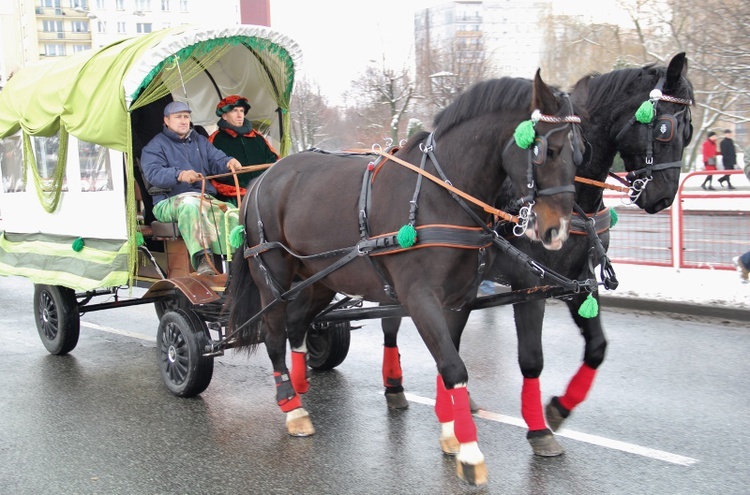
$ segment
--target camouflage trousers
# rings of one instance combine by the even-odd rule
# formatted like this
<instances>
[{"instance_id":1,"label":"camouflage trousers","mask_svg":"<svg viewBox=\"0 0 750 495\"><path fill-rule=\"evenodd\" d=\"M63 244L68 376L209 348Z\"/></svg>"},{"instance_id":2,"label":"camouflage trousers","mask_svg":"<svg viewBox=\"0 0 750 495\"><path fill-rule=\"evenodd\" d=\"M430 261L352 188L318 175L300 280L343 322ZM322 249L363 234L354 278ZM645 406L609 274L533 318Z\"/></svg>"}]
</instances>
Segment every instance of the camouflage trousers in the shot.
<instances>
[{"instance_id":1,"label":"camouflage trousers","mask_svg":"<svg viewBox=\"0 0 750 495\"><path fill-rule=\"evenodd\" d=\"M234 227L238 226L238 209L234 206L207 195L202 196L198 193L184 193L163 200L154 205L153 212L156 219L161 222L177 222L179 230L189 252L194 269L200 262L201 255L205 252L220 254L231 254L233 249L229 243L229 235Z\"/></svg>"}]
</instances>

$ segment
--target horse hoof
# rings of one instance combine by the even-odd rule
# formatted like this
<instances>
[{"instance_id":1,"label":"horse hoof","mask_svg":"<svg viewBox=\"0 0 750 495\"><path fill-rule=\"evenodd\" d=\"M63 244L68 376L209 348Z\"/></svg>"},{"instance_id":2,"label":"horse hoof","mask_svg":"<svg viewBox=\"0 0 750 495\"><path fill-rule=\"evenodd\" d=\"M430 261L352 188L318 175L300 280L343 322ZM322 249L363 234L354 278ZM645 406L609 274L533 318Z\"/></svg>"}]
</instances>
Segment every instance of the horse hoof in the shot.
<instances>
[{"instance_id":1,"label":"horse hoof","mask_svg":"<svg viewBox=\"0 0 750 495\"><path fill-rule=\"evenodd\" d=\"M441 449L444 454L452 456L458 455L460 447L460 445L456 437L452 436L453 437L441 437L440 439Z\"/></svg>"},{"instance_id":2,"label":"horse hoof","mask_svg":"<svg viewBox=\"0 0 750 495\"><path fill-rule=\"evenodd\" d=\"M484 461L477 464L471 464L464 462L457 462L457 474L459 478L472 485L485 485L488 481L488 475L486 465Z\"/></svg>"},{"instance_id":3,"label":"horse hoof","mask_svg":"<svg viewBox=\"0 0 750 495\"><path fill-rule=\"evenodd\" d=\"M297 437L305 437L314 435L315 430L311 421L309 414L304 415L299 417L295 417L287 420L287 427L289 435Z\"/></svg>"},{"instance_id":4,"label":"horse hoof","mask_svg":"<svg viewBox=\"0 0 750 495\"><path fill-rule=\"evenodd\" d=\"M563 407L559 404L557 396L552 398L545 408L545 413L547 424L552 431L557 431L570 413L566 414L559 408Z\"/></svg>"},{"instance_id":5,"label":"horse hoof","mask_svg":"<svg viewBox=\"0 0 750 495\"><path fill-rule=\"evenodd\" d=\"M403 392L397 393L385 393L388 409L406 409L410 406Z\"/></svg>"},{"instance_id":6,"label":"horse hoof","mask_svg":"<svg viewBox=\"0 0 750 495\"><path fill-rule=\"evenodd\" d=\"M553 434L549 433L542 436L527 438L532 448L534 455L545 457L554 457L562 455L564 452L564 448L558 443Z\"/></svg>"},{"instance_id":7,"label":"horse hoof","mask_svg":"<svg viewBox=\"0 0 750 495\"><path fill-rule=\"evenodd\" d=\"M481 408L479 405L474 402L474 401L469 394L469 400L470 410L472 414L476 414Z\"/></svg>"}]
</instances>

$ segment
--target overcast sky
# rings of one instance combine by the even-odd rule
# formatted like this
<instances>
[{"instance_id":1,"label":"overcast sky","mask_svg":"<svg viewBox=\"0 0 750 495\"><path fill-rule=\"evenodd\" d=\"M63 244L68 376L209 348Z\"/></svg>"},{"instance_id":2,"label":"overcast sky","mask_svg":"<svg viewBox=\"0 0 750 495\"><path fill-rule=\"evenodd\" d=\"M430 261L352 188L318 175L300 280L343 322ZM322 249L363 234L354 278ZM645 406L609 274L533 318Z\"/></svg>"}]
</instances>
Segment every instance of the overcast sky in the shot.
<instances>
[{"instance_id":1,"label":"overcast sky","mask_svg":"<svg viewBox=\"0 0 750 495\"><path fill-rule=\"evenodd\" d=\"M389 67L399 67L413 58L413 36L414 14L417 10L450 2L443 0L352 0L344 2L337 0L270 0L271 12L271 27L287 35L298 43L303 55L303 72L320 85L322 93L328 98L330 104L341 104L340 96L367 66L369 59L380 61L384 54ZM589 14L598 12L613 21L616 0L555 0L553 5L557 11L577 11Z\"/></svg>"}]
</instances>

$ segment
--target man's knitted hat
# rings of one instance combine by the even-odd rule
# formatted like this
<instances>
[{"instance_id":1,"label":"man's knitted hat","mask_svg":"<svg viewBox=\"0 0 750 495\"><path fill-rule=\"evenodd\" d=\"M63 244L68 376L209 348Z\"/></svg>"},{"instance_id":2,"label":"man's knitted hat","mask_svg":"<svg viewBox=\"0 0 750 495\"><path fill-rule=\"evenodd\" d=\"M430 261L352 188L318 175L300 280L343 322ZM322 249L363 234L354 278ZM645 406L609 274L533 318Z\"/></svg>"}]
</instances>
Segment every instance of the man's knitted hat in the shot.
<instances>
[{"instance_id":1,"label":"man's knitted hat","mask_svg":"<svg viewBox=\"0 0 750 495\"><path fill-rule=\"evenodd\" d=\"M251 107L247 99L241 96L237 95L230 95L220 100L216 107L216 115L220 117L231 110L236 107L241 106L245 109L246 113Z\"/></svg>"}]
</instances>

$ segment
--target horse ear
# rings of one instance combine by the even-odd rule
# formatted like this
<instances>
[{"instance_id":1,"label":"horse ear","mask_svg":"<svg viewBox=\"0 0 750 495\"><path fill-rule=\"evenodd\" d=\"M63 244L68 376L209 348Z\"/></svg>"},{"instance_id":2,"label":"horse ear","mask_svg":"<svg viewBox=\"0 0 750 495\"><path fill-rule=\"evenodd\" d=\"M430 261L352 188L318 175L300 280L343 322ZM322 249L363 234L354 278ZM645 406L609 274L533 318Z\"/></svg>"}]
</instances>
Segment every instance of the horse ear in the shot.
<instances>
[{"instance_id":1,"label":"horse ear","mask_svg":"<svg viewBox=\"0 0 750 495\"><path fill-rule=\"evenodd\" d=\"M540 74L540 69L538 69L534 77L532 103L531 111L538 109L545 114L555 115L559 108L555 97L552 91L547 84L542 81Z\"/></svg>"},{"instance_id":2,"label":"horse ear","mask_svg":"<svg viewBox=\"0 0 750 495\"><path fill-rule=\"evenodd\" d=\"M687 77L688 64L685 52L680 52L672 58L668 66L667 71L666 83L664 87L672 89L679 85L679 81L682 76Z\"/></svg>"},{"instance_id":3,"label":"horse ear","mask_svg":"<svg viewBox=\"0 0 750 495\"><path fill-rule=\"evenodd\" d=\"M570 98L577 112L582 112L586 105L589 94L589 85L591 78L590 74L580 79L575 85L572 92L570 94Z\"/></svg>"}]
</instances>

